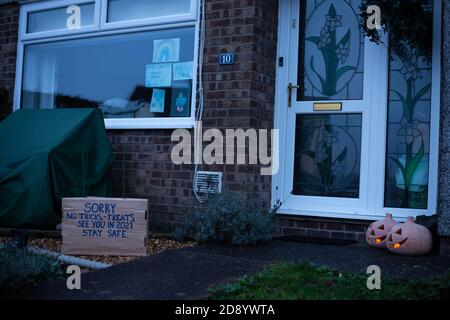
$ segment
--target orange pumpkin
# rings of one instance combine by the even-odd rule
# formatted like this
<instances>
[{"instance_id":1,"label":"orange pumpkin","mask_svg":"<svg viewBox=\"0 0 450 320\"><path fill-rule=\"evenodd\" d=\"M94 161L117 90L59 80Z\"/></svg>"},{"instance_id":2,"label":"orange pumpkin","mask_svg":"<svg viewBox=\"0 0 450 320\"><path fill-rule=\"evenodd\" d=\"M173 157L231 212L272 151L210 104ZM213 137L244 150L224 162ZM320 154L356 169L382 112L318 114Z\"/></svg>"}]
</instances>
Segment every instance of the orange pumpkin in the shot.
<instances>
[{"instance_id":1,"label":"orange pumpkin","mask_svg":"<svg viewBox=\"0 0 450 320\"><path fill-rule=\"evenodd\" d=\"M405 223L401 223L393 226L386 240L386 245L389 250L394 253L404 255L422 255L428 253L432 248L432 236L430 231L425 227L415 223L413 217L408 217L408 219Z\"/></svg>"},{"instance_id":2,"label":"orange pumpkin","mask_svg":"<svg viewBox=\"0 0 450 320\"><path fill-rule=\"evenodd\" d=\"M366 233L366 240L370 246L381 248L385 248L385 242L389 232L393 226L398 223L392 219L392 214L386 214L385 218L381 220L371 223Z\"/></svg>"}]
</instances>

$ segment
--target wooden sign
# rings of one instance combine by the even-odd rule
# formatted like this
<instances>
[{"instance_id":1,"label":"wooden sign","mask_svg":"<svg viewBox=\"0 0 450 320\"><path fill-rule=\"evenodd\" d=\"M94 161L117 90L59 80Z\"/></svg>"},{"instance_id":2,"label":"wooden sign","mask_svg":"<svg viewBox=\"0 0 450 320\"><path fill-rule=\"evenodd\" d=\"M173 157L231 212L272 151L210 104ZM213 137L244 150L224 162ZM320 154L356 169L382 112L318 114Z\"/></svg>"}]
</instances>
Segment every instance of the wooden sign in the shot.
<instances>
[{"instance_id":1,"label":"wooden sign","mask_svg":"<svg viewBox=\"0 0 450 320\"><path fill-rule=\"evenodd\" d=\"M111 255L134 256L146 255L147 251L146 247L148 230L148 200L144 199L112 198L86 197L84 198L62 198L62 205L63 212L62 223L62 235L63 239L62 250L62 254L87 255Z\"/></svg>"}]
</instances>

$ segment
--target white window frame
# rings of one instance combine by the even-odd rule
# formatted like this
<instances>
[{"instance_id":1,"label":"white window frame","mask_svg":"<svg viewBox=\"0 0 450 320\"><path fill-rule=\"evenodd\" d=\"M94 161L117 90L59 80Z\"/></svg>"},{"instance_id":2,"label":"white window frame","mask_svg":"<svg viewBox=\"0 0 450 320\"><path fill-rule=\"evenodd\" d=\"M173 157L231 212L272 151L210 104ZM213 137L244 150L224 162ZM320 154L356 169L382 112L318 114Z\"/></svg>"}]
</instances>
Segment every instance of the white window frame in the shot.
<instances>
[{"instance_id":1,"label":"white window frame","mask_svg":"<svg viewBox=\"0 0 450 320\"><path fill-rule=\"evenodd\" d=\"M138 27L148 25L161 25L169 23L179 23L191 21L196 19L197 13L197 1L193 0L190 1L190 8L189 12L184 14L170 15L159 17L146 18L140 19L136 19L124 21L112 22L107 22L107 18L108 0L101 0L101 20L100 24L102 30L108 30L127 27Z\"/></svg>"},{"instance_id":2,"label":"white window frame","mask_svg":"<svg viewBox=\"0 0 450 320\"><path fill-rule=\"evenodd\" d=\"M46 1L22 5L20 9L19 26L24 27L19 32L19 36L23 40L28 40L76 34L99 31L100 21L100 2L93 0L60 0L58 1ZM95 6L93 25L83 26L79 29L66 29L68 28L53 30L43 31L39 32L27 33L28 25L28 17L30 13L67 7L71 5L80 5L93 2Z\"/></svg>"},{"instance_id":3,"label":"white window frame","mask_svg":"<svg viewBox=\"0 0 450 320\"><path fill-rule=\"evenodd\" d=\"M21 96L23 75L24 49L26 45L87 38L122 34L187 27L194 27L194 49L193 58L194 64L191 99L191 115L187 117L130 118L123 118L105 119L106 129L160 129L193 128L195 123L195 113L198 63L199 35L199 11L198 0L191 0L191 10L189 15L177 15L146 19L132 20L114 23L106 23L106 0L54 0L20 5L19 28L17 48L17 58L13 110L17 112L21 107ZM95 2L94 26L88 26L73 30L58 30L32 33L26 34L27 28L28 13L32 12L58 8L91 2Z\"/></svg>"},{"instance_id":4,"label":"white window frame","mask_svg":"<svg viewBox=\"0 0 450 320\"><path fill-rule=\"evenodd\" d=\"M285 190L287 184L284 166L288 157L284 142L280 144L280 169L272 178L271 206L278 208L276 213L285 215L323 217L363 220L377 220L383 217L387 213L392 213L395 219L399 221L405 221L408 216L432 215L436 214L437 202L439 140L440 92L441 30L441 0L434 0L433 35L432 80L430 130L430 143L428 189L428 209L392 208L384 207L386 151L387 117L388 102L387 97L387 90L382 96L374 98L381 100L380 107L380 112L374 112L370 120L375 124L371 127L377 129L370 134L377 134L377 138L371 140L370 151L372 162L375 166L371 170L367 186L373 194L367 202L367 209L358 211L334 205L322 207L322 210L317 209L283 206L289 198L289 190ZM274 122L274 127L281 130L280 138L281 140L290 138L282 135L286 122L287 94L286 86L289 81L288 76L287 66L277 67L276 78L276 84ZM277 57L285 57L285 61L289 60L291 49L291 33L290 23L291 19L290 0L280 0L279 9L278 48ZM375 62L376 67L383 69L380 81L388 83L388 64L380 65ZM387 49L383 59L387 62Z\"/></svg>"}]
</instances>

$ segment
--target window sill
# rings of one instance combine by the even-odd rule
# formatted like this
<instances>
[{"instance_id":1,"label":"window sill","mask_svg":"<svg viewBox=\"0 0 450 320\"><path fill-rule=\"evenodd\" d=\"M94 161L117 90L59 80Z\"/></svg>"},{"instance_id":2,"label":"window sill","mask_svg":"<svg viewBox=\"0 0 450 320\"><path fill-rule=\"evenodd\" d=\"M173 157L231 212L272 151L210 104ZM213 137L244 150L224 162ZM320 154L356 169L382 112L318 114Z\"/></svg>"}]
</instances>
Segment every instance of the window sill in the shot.
<instances>
[{"instance_id":1,"label":"window sill","mask_svg":"<svg viewBox=\"0 0 450 320\"><path fill-rule=\"evenodd\" d=\"M383 219L388 212L393 214L393 218L398 222L402 222L406 221L408 216L416 217L420 215L430 216L434 214L426 210L421 210L417 212L419 210L413 209L397 209L397 211L390 210L384 209L380 212L370 212L367 210L355 210L359 212L354 213L342 212L343 210L336 209L336 211L331 212L321 211L303 210L287 209L282 207L275 212L279 214L297 216L318 217L327 218L360 220L377 221L375 220ZM403 210L409 210L409 213L404 213Z\"/></svg>"},{"instance_id":2,"label":"window sill","mask_svg":"<svg viewBox=\"0 0 450 320\"><path fill-rule=\"evenodd\" d=\"M190 129L194 127L195 122L193 118L189 117L190 118L144 118L122 119L105 119L105 125L106 129L158 129L174 129L181 128Z\"/></svg>"}]
</instances>

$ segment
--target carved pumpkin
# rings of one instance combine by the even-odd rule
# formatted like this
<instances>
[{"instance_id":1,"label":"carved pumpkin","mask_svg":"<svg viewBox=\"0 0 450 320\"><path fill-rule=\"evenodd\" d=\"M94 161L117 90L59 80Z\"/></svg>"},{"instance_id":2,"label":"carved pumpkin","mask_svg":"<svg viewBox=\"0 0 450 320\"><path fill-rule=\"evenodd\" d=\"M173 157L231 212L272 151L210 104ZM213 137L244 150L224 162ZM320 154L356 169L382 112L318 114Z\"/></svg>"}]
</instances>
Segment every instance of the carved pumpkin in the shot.
<instances>
[{"instance_id":1,"label":"carved pumpkin","mask_svg":"<svg viewBox=\"0 0 450 320\"><path fill-rule=\"evenodd\" d=\"M425 227L415 223L413 217L408 217L408 219L405 223L401 223L393 226L386 240L386 246L391 252L403 255L422 255L428 253L432 247L432 236L430 231Z\"/></svg>"},{"instance_id":2,"label":"carved pumpkin","mask_svg":"<svg viewBox=\"0 0 450 320\"><path fill-rule=\"evenodd\" d=\"M393 226L398 223L392 219L392 214L386 214L385 218L381 220L371 223L366 233L366 240L370 246L381 248L385 248L385 242L389 232Z\"/></svg>"}]
</instances>

